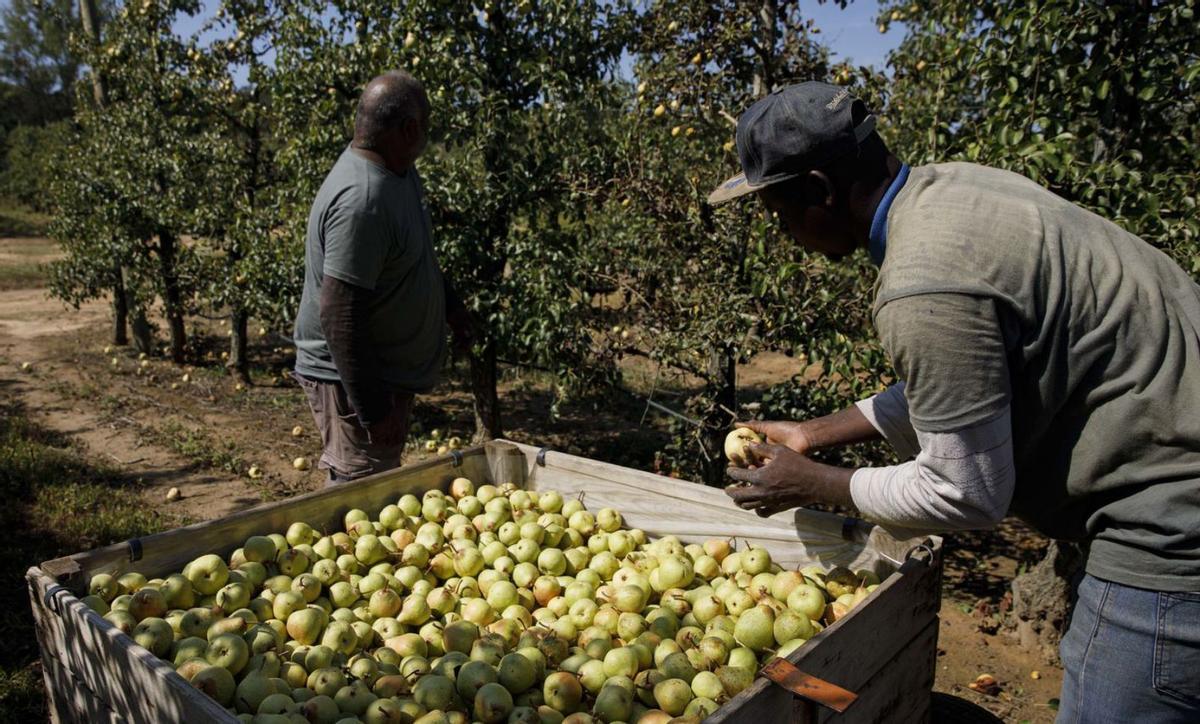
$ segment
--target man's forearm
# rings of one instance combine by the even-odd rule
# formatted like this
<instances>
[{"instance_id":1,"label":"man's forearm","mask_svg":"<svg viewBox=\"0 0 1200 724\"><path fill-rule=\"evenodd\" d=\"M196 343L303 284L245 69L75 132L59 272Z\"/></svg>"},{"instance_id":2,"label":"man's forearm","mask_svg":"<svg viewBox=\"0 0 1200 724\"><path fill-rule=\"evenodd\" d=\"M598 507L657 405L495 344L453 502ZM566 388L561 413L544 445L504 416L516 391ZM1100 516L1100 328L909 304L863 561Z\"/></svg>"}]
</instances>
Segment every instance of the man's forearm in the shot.
<instances>
[{"instance_id":1,"label":"man's forearm","mask_svg":"<svg viewBox=\"0 0 1200 724\"><path fill-rule=\"evenodd\" d=\"M881 439L881 434L855 405L841 411L822 417L803 422L804 430L813 449L818 449L842 446Z\"/></svg>"},{"instance_id":2,"label":"man's forearm","mask_svg":"<svg viewBox=\"0 0 1200 724\"><path fill-rule=\"evenodd\" d=\"M848 508L854 508L854 503L851 491L851 483L855 470L821 463L814 462L809 470L811 476L808 482L812 487L817 502Z\"/></svg>"},{"instance_id":3,"label":"man's forearm","mask_svg":"<svg viewBox=\"0 0 1200 724\"><path fill-rule=\"evenodd\" d=\"M368 306L370 293L366 290L327 275L323 280L320 301L320 317L324 335L348 398L364 428L385 419L391 410L391 399L382 381L370 339Z\"/></svg>"},{"instance_id":4,"label":"man's forearm","mask_svg":"<svg viewBox=\"0 0 1200 724\"><path fill-rule=\"evenodd\" d=\"M447 277L443 276L443 285L445 300L445 308L448 316L458 313L465 313L467 310L464 303Z\"/></svg>"}]
</instances>

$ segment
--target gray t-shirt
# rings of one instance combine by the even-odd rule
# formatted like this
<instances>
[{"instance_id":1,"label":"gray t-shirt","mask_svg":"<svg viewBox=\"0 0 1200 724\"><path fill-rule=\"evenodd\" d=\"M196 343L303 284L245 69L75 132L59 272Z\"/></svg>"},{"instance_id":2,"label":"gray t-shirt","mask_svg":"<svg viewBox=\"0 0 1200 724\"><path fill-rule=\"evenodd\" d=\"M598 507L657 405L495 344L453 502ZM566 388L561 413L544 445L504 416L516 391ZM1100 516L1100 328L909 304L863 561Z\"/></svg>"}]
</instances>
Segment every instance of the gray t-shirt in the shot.
<instances>
[{"instance_id":1,"label":"gray t-shirt","mask_svg":"<svg viewBox=\"0 0 1200 724\"><path fill-rule=\"evenodd\" d=\"M1099 578L1153 590L1200 590L1200 287L1164 254L1109 221L1068 202L1017 174L964 163L916 167L889 210L886 254L876 287L875 320L882 342L904 380L912 427L925 432L948 432L987 422L1010 406L1017 487L1009 510L1054 538L1090 542L1087 570Z\"/></svg>"},{"instance_id":2,"label":"gray t-shirt","mask_svg":"<svg viewBox=\"0 0 1200 724\"><path fill-rule=\"evenodd\" d=\"M413 169L398 175L347 148L329 173L319 191L311 209L306 238L306 263L303 293L295 324L296 371L314 379L340 381L321 326L319 304L322 279L325 274L373 292L369 327L383 381L400 390L423 393L434 386L444 359L446 343L445 293L432 242L430 217L418 173Z\"/></svg>"}]
</instances>

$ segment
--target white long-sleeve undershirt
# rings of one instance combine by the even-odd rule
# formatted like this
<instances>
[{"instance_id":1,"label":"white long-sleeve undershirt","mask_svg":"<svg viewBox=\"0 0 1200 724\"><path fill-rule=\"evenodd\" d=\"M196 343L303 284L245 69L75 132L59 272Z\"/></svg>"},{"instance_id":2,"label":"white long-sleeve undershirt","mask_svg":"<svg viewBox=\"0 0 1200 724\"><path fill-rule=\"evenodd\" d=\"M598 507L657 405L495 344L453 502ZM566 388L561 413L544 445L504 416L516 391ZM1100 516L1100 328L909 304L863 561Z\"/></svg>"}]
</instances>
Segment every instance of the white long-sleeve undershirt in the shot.
<instances>
[{"instance_id":1,"label":"white long-sleeve undershirt","mask_svg":"<svg viewBox=\"0 0 1200 724\"><path fill-rule=\"evenodd\" d=\"M880 394L857 403L857 407L902 457L914 459L896 466L858 469L851 478L851 497L864 518L905 535L991 527L1005 516L1013 495L1015 484L1010 411L1006 408L1002 414L985 422L956 431L931 433L913 429L902 382Z\"/></svg>"}]
</instances>

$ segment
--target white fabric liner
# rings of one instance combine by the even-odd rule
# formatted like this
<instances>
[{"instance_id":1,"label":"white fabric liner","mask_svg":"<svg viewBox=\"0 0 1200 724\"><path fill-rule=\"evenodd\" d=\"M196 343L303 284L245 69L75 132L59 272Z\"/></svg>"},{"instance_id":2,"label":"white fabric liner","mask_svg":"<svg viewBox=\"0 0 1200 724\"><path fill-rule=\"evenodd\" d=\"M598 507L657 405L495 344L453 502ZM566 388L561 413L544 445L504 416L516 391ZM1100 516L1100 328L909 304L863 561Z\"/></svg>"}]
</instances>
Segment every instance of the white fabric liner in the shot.
<instances>
[{"instance_id":1,"label":"white fabric liner","mask_svg":"<svg viewBox=\"0 0 1200 724\"><path fill-rule=\"evenodd\" d=\"M770 550L772 559L788 570L814 564L874 570L882 579L899 567L909 549L928 540L924 536L900 541L881 528L859 520L846 527L844 516L800 508L765 518L736 507L723 490L552 451L545 452L543 467L536 463L537 448L519 444L528 464L523 474L504 473L493 468L494 477L524 478L512 481L532 490L555 489L565 496L579 496L590 511L612 506L621 512L628 527L644 529L651 538L674 534L687 543L716 538L733 539L738 550L754 542ZM940 539L931 537L936 546ZM845 529L850 538L842 537Z\"/></svg>"}]
</instances>

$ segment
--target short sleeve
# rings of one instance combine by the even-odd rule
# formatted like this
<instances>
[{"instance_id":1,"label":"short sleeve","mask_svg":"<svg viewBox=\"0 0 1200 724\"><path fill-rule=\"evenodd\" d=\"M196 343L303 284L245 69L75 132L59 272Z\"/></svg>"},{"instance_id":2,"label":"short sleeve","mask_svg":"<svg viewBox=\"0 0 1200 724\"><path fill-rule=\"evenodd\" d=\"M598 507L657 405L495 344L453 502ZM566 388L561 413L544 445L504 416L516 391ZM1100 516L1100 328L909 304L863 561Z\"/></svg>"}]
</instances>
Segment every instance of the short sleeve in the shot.
<instances>
[{"instance_id":1,"label":"short sleeve","mask_svg":"<svg viewBox=\"0 0 1200 724\"><path fill-rule=\"evenodd\" d=\"M985 297L952 293L933 293L903 297L887 302L878 312L875 319L882 343L901 378L905 380L905 394L913 427L920 432L952 432L993 420L1007 410L1010 400L1010 383L1004 334L994 300Z\"/></svg>"},{"instance_id":2,"label":"short sleeve","mask_svg":"<svg viewBox=\"0 0 1200 724\"><path fill-rule=\"evenodd\" d=\"M356 209L334 206L324 221L323 227L324 243L324 258L323 273L348 283L370 290L374 290L387 254L388 235L379 216Z\"/></svg>"}]
</instances>

